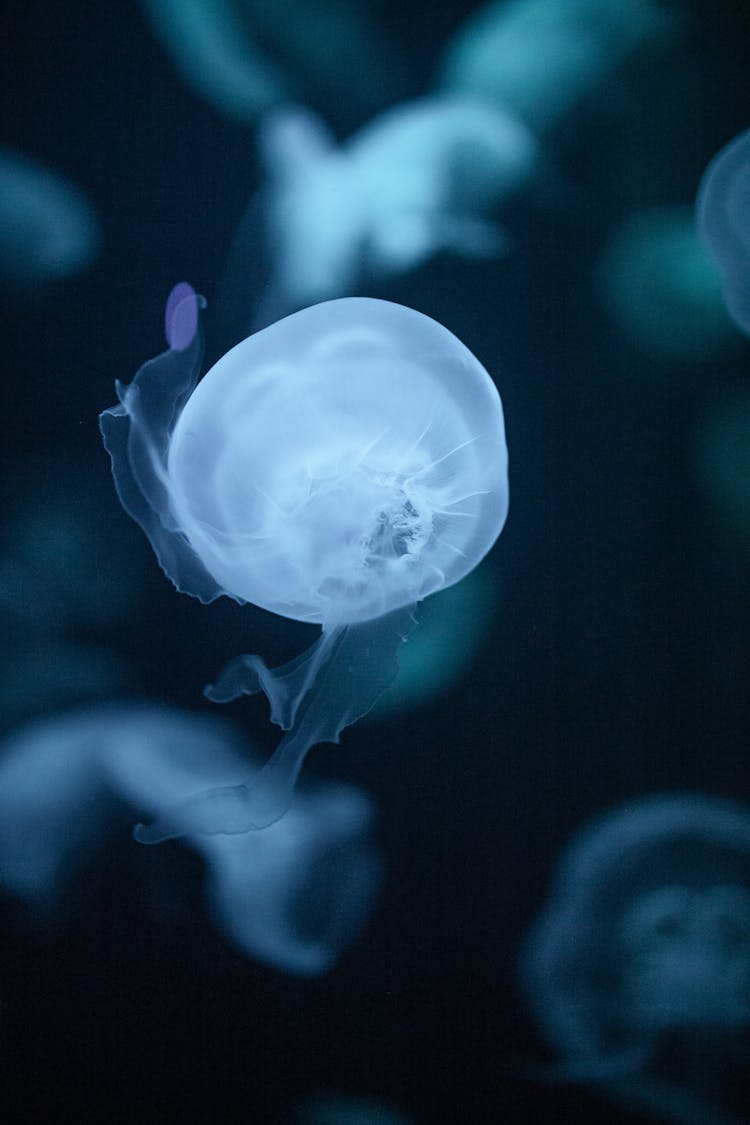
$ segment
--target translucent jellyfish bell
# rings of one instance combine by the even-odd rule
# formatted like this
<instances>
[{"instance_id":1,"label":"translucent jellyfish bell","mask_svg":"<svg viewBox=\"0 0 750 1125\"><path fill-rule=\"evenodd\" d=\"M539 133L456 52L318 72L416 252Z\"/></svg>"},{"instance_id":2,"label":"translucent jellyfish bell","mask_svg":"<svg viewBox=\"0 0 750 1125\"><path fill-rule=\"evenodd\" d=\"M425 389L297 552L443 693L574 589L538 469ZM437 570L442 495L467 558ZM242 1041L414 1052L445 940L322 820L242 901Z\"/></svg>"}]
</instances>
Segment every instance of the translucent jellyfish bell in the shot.
<instances>
[{"instance_id":1,"label":"translucent jellyfish bell","mask_svg":"<svg viewBox=\"0 0 750 1125\"><path fill-rule=\"evenodd\" d=\"M746 1120L733 1116L739 1086L748 1072L748 1030L750 1026L750 810L738 803L699 794L659 794L631 801L585 828L563 854L550 898L530 932L522 954L522 978L532 1010L544 1034L562 1055L559 1077L594 1084L618 1100L652 1110L660 1118L689 1123Z\"/></svg>"},{"instance_id":2,"label":"translucent jellyfish bell","mask_svg":"<svg viewBox=\"0 0 750 1125\"><path fill-rule=\"evenodd\" d=\"M461 579L483 558L501 531L508 508L507 461L502 406L495 385L477 359L444 326L413 310L381 300L348 297L307 308L244 340L221 358L194 389L201 353L199 330L141 369L130 387L117 386L121 404L102 414L101 425L122 504L147 532L162 567L178 588L208 602L222 594L297 620L321 624L323 634L306 653L274 672L256 655L232 661L208 694L217 703L262 689L270 699L272 720L288 732L267 764L248 785L218 788L182 806L138 835L146 843L190 832L240 832L267 826L284 814L307 750L318 741L337 741L341 730L369 710L396 673L396 650L413 624L413 608L420 599ZM168 315L168 337L195 299L190 290Z\"/></svg>"},{"instance_id":3,"label":"translucent jellyfish bell","mask_svg":"<svg viewBox=\"0 0 750 1125\"><path fill-rule=\"evenodd\" d=\"M710 162L701 180L696 203L696 215L699 234L716 262L722 275L724 298L731 317L745 335L750 335L750 129L746 129L727 144Z\"/></svg>"}]
</instances>

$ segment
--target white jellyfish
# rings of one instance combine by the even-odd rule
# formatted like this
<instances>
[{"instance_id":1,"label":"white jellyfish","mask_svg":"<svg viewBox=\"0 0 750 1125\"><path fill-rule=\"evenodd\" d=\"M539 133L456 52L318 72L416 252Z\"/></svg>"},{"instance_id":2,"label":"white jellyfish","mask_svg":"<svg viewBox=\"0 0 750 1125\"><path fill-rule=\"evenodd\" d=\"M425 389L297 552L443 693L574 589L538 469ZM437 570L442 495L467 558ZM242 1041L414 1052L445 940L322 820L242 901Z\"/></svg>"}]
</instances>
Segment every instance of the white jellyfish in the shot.
<instances>
[{"instance_id":1,"label":"white jellyfish","mask_svg":"<svg viewBox=\"0 0 750 1125\"><path fill-rule=\"evenodd\" d=\"M528 935L521 959L522 980L534 1014L549 1040L563 1054L559 1078L596 1084L616 1099L651 1109L669 1119L687 1123L733 1121L744 1077L748 1072L747 1034L750 1027L750 810L732 802L696 794L666 794L631 801L585 829L564 853L550 900Z\"/></svg>"},{"instance_id":2,"label":"white jellyfish","mask_svg":"<svg viewBox=\"0 0 750 1125\"><path fill-rule=\"evenodd\" d=\"M61 714L20 728L0 745L0 888L40 914L53 915L65 900L68 887L115 828L126 826L132 807L153 814L208 786L240 782L248 770L247 747L231 726L215 718L185 713L161 705L121 702ZM241 952L290 973L310 976L328 971L361 930L374 904L382 876L382 858L372 838L374 807L365 793L350 785L328 784L298 793L286 817L264 833L217 837L189 836L185 840L206 862L205 895L217 929Z\"/></svg>"},{"instance_id":3,"label":"white jellyfish","mask_svg":"<svg viewBox=\"0 0 750 1125\"><path fill-rule=\"evenodd\" d=\"M273 720L286 732L271 759L248 784L220 787L184 805L137 834L146 843L188 833L235 833L268 826L285 813L306 752L315 742L337 741L340 731L368 711L395 674L397 648L413 625L413 607L424 597L465 577L489 550L503 527L508 507L507 458L502 407L496 387L477 359L443 326L416 311L384 301L350 297L303 310L246 339L225 355L194 389L201 353L199 331L184 350L173 348L144 366L129 387L118 384L119 405L101 415L101 426L121 502L148 534L162 568L178 589L208 602L222 594L322 628L321 636L306 653L272 672L258 656L239 657L206 693L218 703L261 690L268 696Z\"/></svg>"},{"instance_id":4,"label":"white jellyfish","mask_svg":"<svg viewBox=\"0 0 750 1125\"><path fill-rule=\"evenodd\" d=\"M710 162L701 180L696 203L696 216L699 233L717 265L722 277L724 298L731 317L745 335L750 335L750 129L746 129L726 145Z\"/></svg>"},{"instance_id":5,"label":"white jellyfish","mask_svg":"<svg viewBox=\"0 0 750 1125\"><path fill-rule=\"evenodd\" d=\"M260 157L268 178L265 190L266 232L274 290L269 299L285 312L355 291L361 277L394 275L416 267L440 251L449 250L468 257L489 258L506 249L507 237L493 220L493 211L529 178L536 161L537 147L527 128L511 113L470 96L430 96L395 106L379 116L340 147L322 119L302 107L282 109L265 120L260 135Z\"/></svg>"}]
</instances>

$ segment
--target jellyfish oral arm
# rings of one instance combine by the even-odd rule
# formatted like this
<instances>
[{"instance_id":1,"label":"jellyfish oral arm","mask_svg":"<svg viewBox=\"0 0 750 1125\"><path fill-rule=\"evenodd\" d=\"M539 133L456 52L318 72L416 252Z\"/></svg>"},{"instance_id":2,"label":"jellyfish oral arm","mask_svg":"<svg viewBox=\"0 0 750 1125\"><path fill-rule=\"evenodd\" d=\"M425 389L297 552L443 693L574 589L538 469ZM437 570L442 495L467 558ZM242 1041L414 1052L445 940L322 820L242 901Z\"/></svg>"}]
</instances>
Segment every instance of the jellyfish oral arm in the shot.
<instances>
[{"instance_id":1,"label":"jellyfish oral arm","mask_svg":"<svg viewBox=\"0 0 750 1125\"><path fill-rule=\"evenodd\" d=\"M152 844L187 834L233 834L266 828L282 817L291 803L297 779L309 748L321 742L338 743L340 732L366 714L393 680L398 670L397 651L417 622L412 608L405 608L366 622L326 630L304 654L278 669L271 671L259 656L241 656L230 662L215 684L205 690L206 697L217 703L229 702L239 696L263 691L269 700L272 721L286 731L270 760L246 784L214 788L192 797L147 826L139 825L134 833L139 842Z\"/></svg>"}]
</instances>

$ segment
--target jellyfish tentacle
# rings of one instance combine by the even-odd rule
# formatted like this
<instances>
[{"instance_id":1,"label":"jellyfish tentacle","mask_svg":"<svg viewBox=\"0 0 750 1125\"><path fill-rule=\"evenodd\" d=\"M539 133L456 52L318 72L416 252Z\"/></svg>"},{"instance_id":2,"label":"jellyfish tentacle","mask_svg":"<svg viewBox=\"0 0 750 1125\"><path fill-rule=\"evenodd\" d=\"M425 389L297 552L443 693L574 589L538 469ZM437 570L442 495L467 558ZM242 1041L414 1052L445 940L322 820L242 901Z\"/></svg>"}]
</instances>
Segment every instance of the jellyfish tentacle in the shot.
<instances>
[{"instance_id":1,"label":"jellyfish tentacle","mask_svg":"<svg viewBox=\"0 0 750 1125\"><path fill-rule=\"evenodd\" d=\"M310 748L320 742L338 743L341 731L367 713L394 679L398 670L397 651L417 622L411 609L403 609L357 625L340 626L325 630L308 652L275 671L268 668L259 656L247 656L232 661L216 684L205 691L211 700L220 702L262 690L270 700L272 720L287 731L267 763L243 785L218 787L195 795L147 826L139 825L134 833L139 842L151 844L189 834L236 834L266 828L282 817L291 803L297 778Z\"/></svg>"}]
</instances>

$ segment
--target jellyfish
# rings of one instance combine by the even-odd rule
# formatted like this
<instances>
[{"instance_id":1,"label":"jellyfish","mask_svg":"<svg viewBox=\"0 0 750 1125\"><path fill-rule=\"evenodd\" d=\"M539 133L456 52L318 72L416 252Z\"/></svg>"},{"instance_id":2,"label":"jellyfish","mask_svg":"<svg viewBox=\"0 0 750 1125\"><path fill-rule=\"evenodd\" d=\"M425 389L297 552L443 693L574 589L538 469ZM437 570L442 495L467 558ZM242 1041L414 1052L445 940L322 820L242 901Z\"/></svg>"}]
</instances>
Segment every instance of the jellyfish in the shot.
<instances>
[{"instance_id":1,"label":"jellyfish","mask_svg":"<svg viewBox=\"0 0 750 1125\"><path fill-rule=\"evenodd\" d=\"M60 907L67 886L93 852L98 841L112 822L117 801L104 789L98 767L96 750L87 713L83 718L78 714L30 722L7 736L0 747L0 888L39 915L53 916Z\"/></svg>"},{"instance_id":2,"label":"jellyfish","mask_svg":"<svg viewBox=\"0 0 750 1125\"><path fill-rule=\"evenodd\" d=\"M693 211L689 206L669 205L639 210L625 217L612 231L601 253L596 271L596 282L603 303L617 327L636 347L662 361L676 363L711 359L731 351L738 339L724 305L719 274L715 264L696 232Z\"/></svg>"},{"instance_id":3,"label":"jellyfish","mask_svg":"<svg viewBox=\"0 0 750 1125\"><path fill-rule=\"evenodd\" d=\"M470 94L518 114L538 134L554 127L630 53L649 41L661 38L675 26L676 15L653 0L496 0L473 12L451 40L439 64L437 86L446 92Z\"/></svg>"},{"instance_id":4,"label":"jellyfish","mask_svg":"<svg viewBox=\"0 0 750 1125\"><path fill-rule=\"evenodd\" d=\"M311 1097L297 1107L293 1119L294 1125L415 1125L414 1118L395 1106L366 1098L341 1094L327 1093Z\"/></svg>"},{"instance_id":5,"label":"jellyfish","mask_svg":"<svg viewBox=\"0 0 750 1125\"><path fill-rule=\"evenodd\" d=\"M138 840L153 842L186 833L240 833L269 826L286 812L306 753L317 741L337 742L341 731L368 711L395 675L397 649L412 628L416 603L467 575L492 547L504 524L508 507L507 462L502 405L495 384L476 358L445 327L413 309L372 298L343 298L304 309L244 340L221 358L196 386L201 350L200 328L184 348L172 348L143 367L129 386L118 385L119 404L101 415L101 427L121 503L148 535L161 567L177 588L209 603L221 594L321 628L320 636L306 652L274 671L258 656L242 656L230 662L206 694L217 703L262 690L269 699L271 720L286 731L271 758L246 784L216 787L136 832Z\"/></svg>"},{"instance_id":6,"label":"jellyfish","mask_svg":"<svg viewBox=\"0 0 750 1125\"><path fill-rule=\"evenodd\" d=\"M223 115L240 122L253 123L265 110L294 99L326 107L338 115L361 115L400 97L406 84L406 72L400 53L366 3L351 4L351 0L279 0L271 6L261 0L142 0L142 7L155 35L172 57L182 77Z\"/></svg>"},{"instance_id":7,"label":"jellyfish","mask_svg":"<svg viewBox=\"0 0 750 1125\"><path fill-rule=\"evenodd\" d=\"M361 932L373 908L382 882L383 860L371 836L376 812L367 793L349 784L328 783L297 792L287 814L262 833L235 835L187 835L185 841L206 863L205 896L216 929L240 952L294 975L311 976L327 973ZM154 814L205 788L242 783L253 757L233 727L212 717L183 714L169 708L139 708L118 725L112 723L103 746L102 767L114 792L135 807Z\"/></svg>"},{"instance_id":8,"label":"jellyfish","mask_svg":"<svg viewBox=\"0 0 750 1125\"><path fill-rule=\"evenodd\" d=\"M370 914L382 882L383 862L370 833L374 818L374 804L364 792L350 785L329 783L297 793L287 814L263 832L227 835L198 835L190 839L207 863L206 893L215 927L239 951L288 972L303 976L321 975L333 968L341 953L359 937Z\"/></svg>"},{"instance_id":9,"label":"jellyfish","mask_svg":"<svg viewBox=\"0 0 750 1125\"><path fill-rule=\"evenodd\" d=\"M30 157L7 148L0 148L0 280L14 291L38 284L63 278L82 270L92 262L98 253L100 241L99 223L91 205L72 183Z\"/></svg>"},{"instance_id":10,"label":"jellyfish","mask_svg":"<svg viewBox=\"0 0 750 1125\"><path fill-rule=\"evenodd\" d=\"M617 1099L652 1109L679 1122L728 1122L749 1091L740 1089L748 1070L747 1034L750 1029L750 810L733 802L707 796L680 793L652 796L628 803L584 830L563 855L551 899L527 936L521 959L522 982L533 1012L546 1036L563 1055L558 1077L595 1084Z\"/></svg>"},{"instance_id":11,"label":"jellyfish","mask_svg":"<svg viewBox=\"0 0 750 1125\"><path fill-rule=\"evenodd\" d=\"M700 182L696 204L696 217L699 234L718 266L722 278L724 298L730 315L740 330L746 335L750 335L750 129L746 129L728 143L710 162Z\"/></svg>"},{"instance_id":12,"label":"jellyfish","mask_svg":"<svg viewBox=\"0 0 750 1125\"><path fill-rule=\"evenodd\" d=\"M536 160L536 145L528 130L511 113L468 96L443 95L399 104L377 117L340 147L322 120L307 109L289 107L268 116L260 132L260 156L268 181L264 190L266 232L275 298L284 312L356 291L360 278L390 276L412 269L445 249L467 257L490 258L506 250L507 236L493 220L493 211L530 176Z\"/></svg>"},{"instance_id":13,"label":"jellyfish","mask_svg":"<svg viewBox=\"0 0 750 1125\"><path fill-rule=\"evenodd\" d=\"M240 782L248 770L248 747L233 725L213 716L190 714L160 704L120 701L63 713L23 726L0 745L0 888L41 915L54 916L66 900L69 887L116 829L127 825L133 808L153 813L207 786ZM290 973L309 976L327 972L361 931L373 907L382 878L382 856L373 839L374 805L366 793L349 784L323 784L298 793L287 815L266 833L219 837L189 836L184 841L205 861L205 898L216 927L240 952Z\"/></svg>"}]
</instances>

